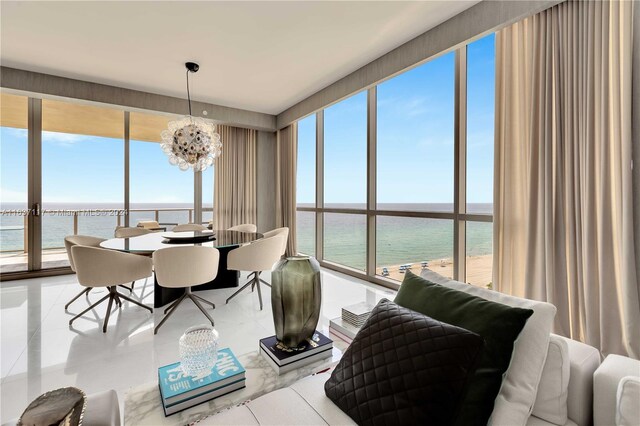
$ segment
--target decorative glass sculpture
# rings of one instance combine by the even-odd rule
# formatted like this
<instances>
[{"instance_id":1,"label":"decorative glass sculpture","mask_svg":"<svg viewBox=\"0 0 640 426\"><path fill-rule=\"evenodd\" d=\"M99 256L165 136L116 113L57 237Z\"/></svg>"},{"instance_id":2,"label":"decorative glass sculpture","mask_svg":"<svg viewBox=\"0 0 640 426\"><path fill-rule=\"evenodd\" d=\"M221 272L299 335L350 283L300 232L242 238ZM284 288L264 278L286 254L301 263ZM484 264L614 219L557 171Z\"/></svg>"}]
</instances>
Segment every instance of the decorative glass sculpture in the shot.
<instances>
[{"instance_id":1,"label":"decorative glass sculpture","mask_svg":"<svg viewBox=\"0 0 640 426\"><path fill-rule=\"evenodd\" d=\"M181 170L185 171L190 167L197 171L202 171L213 164L214 159L221 154L222 146L219 134L215 131L215 126L211 121L198 117L187 116L179 120L173 121L168 123L168 130L164 130L161 134L162 139L161 148L168 155L170 164L174 165L178 165Z\"/></svg>"},{"instance_id":2,"label":"decorative glass sculpture","mask_svg":"<svg viewBox=\"0 0 640 426\"><path fill-rule=\"evenodd\" d=\"M181 366L184 373L196 379L208 376L211 372L217 361L218 337L218 333L214 328L209 325L198 325L187 329L181 337L179 341L179 350L181 361Z\"/></svg>"},{"instance_id":3,"label":"decorative glass sculpture","mask_svg":"<svg viewBox=\"0 0 640 426\"><path fill-rule=\"evenodd\" d=\"M315 258L308 256L294 256L284 258L274 265L272 272L272 287L271 294L272 310L277 340L285 348L296 348L314 335L319 318L321 307L321 281L320 266Z\"/></svg>"}]
</instances>

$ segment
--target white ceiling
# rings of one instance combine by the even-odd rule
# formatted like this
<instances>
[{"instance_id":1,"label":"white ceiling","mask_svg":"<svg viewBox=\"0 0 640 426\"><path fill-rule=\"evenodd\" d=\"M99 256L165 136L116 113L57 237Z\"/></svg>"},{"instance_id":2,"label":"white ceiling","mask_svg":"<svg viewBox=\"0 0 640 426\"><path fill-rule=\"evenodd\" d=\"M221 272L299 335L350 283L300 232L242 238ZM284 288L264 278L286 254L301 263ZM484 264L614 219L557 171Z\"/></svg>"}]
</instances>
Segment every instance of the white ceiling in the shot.
<instances>
[{"instance_id":1,"label":"white ceiling","mask_svg":"<svg viewBox=\"0 0 640 426\"><path fill-rule=\"evenodd\" d=\"M192 97L200 101L273 114L277 114L321 89L478 2L473 1L378 2L208 2L114 2L0 2L0 62L5 66L185 98L184 61L195 60L202 68L192 79Z\"/></svg>"}]
</instances>

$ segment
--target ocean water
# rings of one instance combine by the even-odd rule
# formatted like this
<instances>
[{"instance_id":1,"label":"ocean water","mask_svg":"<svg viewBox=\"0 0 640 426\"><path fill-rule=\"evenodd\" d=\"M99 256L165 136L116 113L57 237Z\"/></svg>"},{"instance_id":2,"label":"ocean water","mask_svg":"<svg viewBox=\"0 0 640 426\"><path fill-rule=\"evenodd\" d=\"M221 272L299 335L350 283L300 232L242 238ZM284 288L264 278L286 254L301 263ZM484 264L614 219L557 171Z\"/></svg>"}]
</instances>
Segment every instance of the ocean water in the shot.
<instances>
[{"instance_id":1,"label":"ocean water","mask_svg":"<svg viewBox=\"0 0 640 426\"><path fill-rule=\"evenodd\" d=\"M379 267L453 258L453 220L398 217L392 216L378 216L376 224L376 262ZM324 242L325 259L364 271L366 263L366 216L361 214L324 213ZM63 248L64 237L73 233L73 216L45 214L43 216L43 249ZM24 242L24 216L0 215L0 251L22 251ZM467 226L467 256L492 254L492 223L470 222ZM117 216L82 216L78 216L78 233L112 239L117 222ZM315 255L315 212L297 212L297 237L299 250L304 253ZM155 220L154 211L133 211L137 209L184 209L193 207L187 204L132 204L130 220L133 227L140 220ZM453 209L451 204L389 204L377 206L381 210L398 210L449 212ZM122 209L118 204L91 204L51 203L43 205L43 209ZM187 223L189 218L188 212L164 210L159 212L159 222L164 223ZM492 204L474 204L467 207L468 212L479 213L492 213ZM25 209L24 205L16 203L4 203L0 206L3 211L11 209ZM203 219L209 221L212 217L212 212L203 212ZM332 206L344 208L362 206L345 204Z\"/></svg>"},{"instance_id":2,"label":"ocean water","mask_svg":"<svg viewBox=\"0 0 640 426\"><path fill-rule=\"evenodd\" d=\"M378 215L376 221L376 263L378 267L387 267L410 263L427 262L453 258L453 220L416 218ZM362 214L325 213L323 218L324 222L324 259L361 270L366 269L366 216ZM492 223L470 222L466 224L467 256L488 255L492 253ZM297 213L297 240L299 250L304 253L315 255L315 212L298 212ZM454 207L450 204L378 204L378 210L393 210L451 212ZM471 204L467 206L468 213L492 213L492 204ZM364 206L340 204L331 206L339 208L360 208Z\"/></svg>"}]
</instances>

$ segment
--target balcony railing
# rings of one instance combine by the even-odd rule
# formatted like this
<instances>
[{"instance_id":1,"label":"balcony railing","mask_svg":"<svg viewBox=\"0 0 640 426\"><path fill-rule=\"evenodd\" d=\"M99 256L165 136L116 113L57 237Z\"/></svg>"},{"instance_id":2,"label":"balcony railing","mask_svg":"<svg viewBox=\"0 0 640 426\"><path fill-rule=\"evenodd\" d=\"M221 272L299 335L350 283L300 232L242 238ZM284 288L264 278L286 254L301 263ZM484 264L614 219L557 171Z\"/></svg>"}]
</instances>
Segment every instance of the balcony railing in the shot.
<instances>
[{"instance_id":1,"label":"balcony railing","mask_svg":"<svg viewBox=\"0 0 640 426\"><path fill-rule=\"evenodd\" d=\"M79 234L80 225L83 220L88 220L103 217L115 217L115 226L124 226L125 220L124 213L109 216L108 213L114 213L113 209L91 209L92 215L87 216L82 214L88 210L76 209L78 210L66 209L63 216L58 216L51 214L43 213L43 217L71 217L72 227L67 228L75 235ZM185 221L172 220L162 219L169 213L187 213L187 221L192 224L194 216L194 208L145 208L141 209L129 209L130 216L136 215L137 216L141 213L149 213L149 217L143 219L158 221L162 225L174 226ZM29 253L28 240L28 216L24 215L22 222L22 226L16 225L1 228L2 233L7 232L15 232L22 231L23 235L23 241L22 248L7 248L4 243L0 245L0 253ZM60 240L60 244L53 246L43 244L43 251L48 250L55 250L64 248L63 239L64 235ZM130 218L130 226L135 226L140 219L134 219ZM203 208L203 213L212 212L214 209L210 208ZM43 224L43 241L48 231ZM103 237L107 237L104 233L106 227L102 224ZM109 231L112 238L115 227ZM207 224L209 220L203 220L202 224ZM70 233L66 232L65 236Z\"/></svg>"}]
</instances>

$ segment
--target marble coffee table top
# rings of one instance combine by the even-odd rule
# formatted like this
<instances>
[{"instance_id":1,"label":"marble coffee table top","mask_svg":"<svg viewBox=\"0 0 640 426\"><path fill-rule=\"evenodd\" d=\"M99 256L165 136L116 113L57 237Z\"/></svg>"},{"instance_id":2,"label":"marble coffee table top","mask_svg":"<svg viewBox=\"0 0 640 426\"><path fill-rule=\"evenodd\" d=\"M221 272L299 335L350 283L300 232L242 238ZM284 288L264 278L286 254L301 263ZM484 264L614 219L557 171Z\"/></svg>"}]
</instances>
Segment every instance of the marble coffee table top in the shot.
<instances>
[{"instance_id":1,"label":"marble coffee table top","mask_svg":"<svg viewBox=\"0 0 640 426\"><path fill-rule=\"evenodd\" d=\"M338 362L347 345L339 339L335 339L331 358L320 360L292 371L279 375L275 372L257 351L248 353L237 357L246 371L246 387L172 415L168 417L164 416L159 389L157 382L150 383L132 388L125 394L124 403L124 425L186 425L225 409L257 398L262 395L278 389L286 387L303 378L333 366Z\"/></svg>"}]
</instances>

